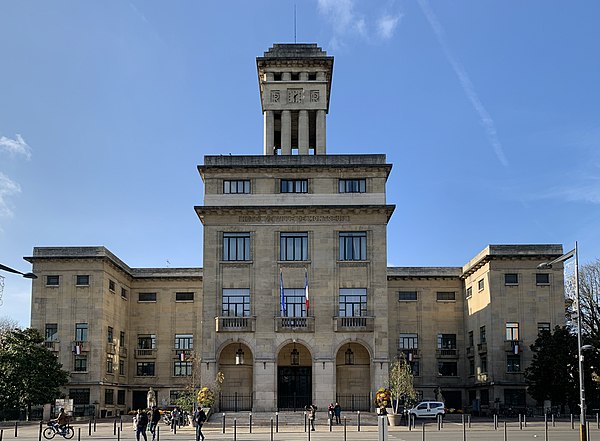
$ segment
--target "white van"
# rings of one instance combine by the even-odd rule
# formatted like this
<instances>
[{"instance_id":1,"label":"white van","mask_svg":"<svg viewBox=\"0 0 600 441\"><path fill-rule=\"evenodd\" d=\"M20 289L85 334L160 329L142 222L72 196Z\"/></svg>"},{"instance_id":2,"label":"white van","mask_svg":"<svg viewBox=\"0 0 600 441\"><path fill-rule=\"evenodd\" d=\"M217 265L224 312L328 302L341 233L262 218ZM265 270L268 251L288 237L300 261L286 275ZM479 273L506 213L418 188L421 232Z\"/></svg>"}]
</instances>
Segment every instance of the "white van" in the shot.
<instances>
[{"instance_id":1,"label":"white van","mask_svg":"<svg viewBox=\"0 0 600 441\"><path fill-rule=\"evenodd\" d=\"M419 403L414 407L407 412L411 415L417 418L435 418L439 415L444 416L445 412L444 403L435 401L424 401Z\"/></svg>"}]
</instances>

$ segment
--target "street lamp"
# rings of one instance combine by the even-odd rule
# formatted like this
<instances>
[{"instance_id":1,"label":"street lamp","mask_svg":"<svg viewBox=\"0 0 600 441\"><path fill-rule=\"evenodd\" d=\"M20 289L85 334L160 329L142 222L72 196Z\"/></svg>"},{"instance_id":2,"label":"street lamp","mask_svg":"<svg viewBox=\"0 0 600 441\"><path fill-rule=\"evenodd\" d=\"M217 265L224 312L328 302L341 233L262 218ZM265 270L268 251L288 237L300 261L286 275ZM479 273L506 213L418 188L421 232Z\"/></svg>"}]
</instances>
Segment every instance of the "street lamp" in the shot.
<instances>
[{"instance_id":1,"label":"street lamp","mask_svg":"<svg viewBox=\"0 0 600 441\"><path fill-rule=\"evenodd\" d=\"M5 271L22 275L24 278L33 279L37 279L37 276L31 272L25 273L22 272L9 267L2 264L0 264L0 270L4 270Z\"/></svg>"},{"instance_id":2,"label":"street lamp","mask_svg":"<svg viewBox=\"0 0 600 441\"><path fill-rule=\"evenodd\" d=\"M551 269L553 264L564 262L574 256L575 258L575 285L577 309L577 330L578 352L578 363L580 392L580 441L587 441L586 423L585 414L585 390L583 368L583 360L582 351L585 350L590 349L589 345L582 346L581 313L579 281L578 258L578 251L577 242L575 242L575 248L567 253L549 262L541 263L536 267L541 270L546 269Z\"/></svg>"}]
</instances>

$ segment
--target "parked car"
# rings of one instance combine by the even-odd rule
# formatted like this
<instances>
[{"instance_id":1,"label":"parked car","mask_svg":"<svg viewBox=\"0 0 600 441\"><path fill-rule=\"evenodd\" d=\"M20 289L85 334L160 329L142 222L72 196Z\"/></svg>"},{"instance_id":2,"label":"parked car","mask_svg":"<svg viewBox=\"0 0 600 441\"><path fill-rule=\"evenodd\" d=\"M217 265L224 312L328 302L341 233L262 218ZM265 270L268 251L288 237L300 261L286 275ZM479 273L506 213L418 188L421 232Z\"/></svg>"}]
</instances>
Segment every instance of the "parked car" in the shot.
<instances>
[{"instance_id":1,"label":"parked car","mask_svg":"<svg viewBox=\"0 0 600 441\"><path fill-rule=\"evenodd\" d=\"M440 414L443 418L445 414L444 402L435 401L424 401L419 403L412 408L408 410L409 415L411 415L417 418L435 418Z\"/></svg>"}]
</instances>

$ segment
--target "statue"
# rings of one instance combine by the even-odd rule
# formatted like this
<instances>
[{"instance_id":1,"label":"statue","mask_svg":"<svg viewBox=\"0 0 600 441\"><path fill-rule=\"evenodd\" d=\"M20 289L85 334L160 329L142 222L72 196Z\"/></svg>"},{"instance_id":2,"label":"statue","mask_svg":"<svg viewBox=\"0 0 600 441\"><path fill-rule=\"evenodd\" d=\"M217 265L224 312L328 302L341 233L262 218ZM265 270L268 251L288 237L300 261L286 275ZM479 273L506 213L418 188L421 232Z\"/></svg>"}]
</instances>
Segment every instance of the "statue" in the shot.
<instances>
[{"instance_id":1,"label":"statue","mask_svg":"<svg viewBox=\"0 0 600 441\"><path fill-rule=\"evenodd\" d=\"M150 408L151 408L157 404L156 397L156 395L151 386L147 394L147 407Z\"/></svg>"}]
</instances>

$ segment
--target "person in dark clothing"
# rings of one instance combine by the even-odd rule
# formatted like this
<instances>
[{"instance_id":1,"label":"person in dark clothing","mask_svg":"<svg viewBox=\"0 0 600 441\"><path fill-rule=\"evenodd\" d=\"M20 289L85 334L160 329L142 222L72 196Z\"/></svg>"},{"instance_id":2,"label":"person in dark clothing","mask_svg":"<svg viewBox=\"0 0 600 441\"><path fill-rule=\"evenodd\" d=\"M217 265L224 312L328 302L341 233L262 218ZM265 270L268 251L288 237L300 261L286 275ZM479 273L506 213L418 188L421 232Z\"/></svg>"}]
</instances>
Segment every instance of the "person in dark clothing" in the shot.
<instances>
[{"instance_id":1,"label":"person in dark clothing","mask_svg":"<svg viewBox=\"0 0 600 441\"><path fill-rule=\"evenodd\" d=\"M308 417L310 424L311 428L311 432L315 430L315 423L317 407L315 404L311 404L306 407L308 413Z\"/></svg>"},{"instance_id":2,"label":"person in dark clothing","mask_svg":"<svg viewBox=\"0 0 600 441\"><path fill-rule=\"evenodd\" d=\"M161 415L160 412L156 406L153 406L152 409L150 424L150 431L152 434L152 440L154 441L156 434L156 428L161 419Z\"/></svg>"},{"instance_id":3,"label":"person in dark clothing","mask_svg":"<svg viewBox=\"0 0 600 441\"><path fill-rule=\"evenodd\" d=\"M336 402L334 408L335 420L336 418L336 424L341 424L341 407L338 402Z\"/></svg>"},{"instance_id":4,"label":"person in dark clothing","mask_svg":"<svg viewBox=\"0 0 600 441\"><path fill-rule=\"evenodd\" d=\"M144 440L147 441L147 437L146 432L148 424L148 415L140 409L138 409L136 419L136 441L140 441L140 434L143 435Z\"/></svg>"},{"instance_id":5,"label":"person in dark clothing","mask_svg":"<svg viewBox=\"0 0 600 441\"><path fill-rule=\"evenodd\" d=\"M203 441L205 438L201 430L203 425L207 418L206 414L202 408L199 408L194 414L194 420L196 424L196 441L200 441L200 439Z\"/></svg>"}]
</instances>

